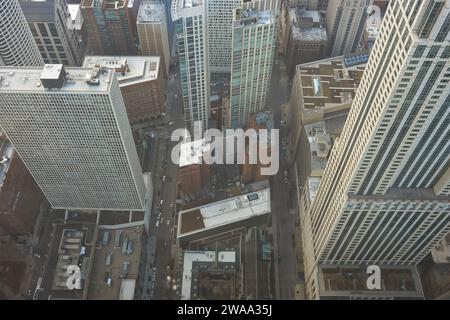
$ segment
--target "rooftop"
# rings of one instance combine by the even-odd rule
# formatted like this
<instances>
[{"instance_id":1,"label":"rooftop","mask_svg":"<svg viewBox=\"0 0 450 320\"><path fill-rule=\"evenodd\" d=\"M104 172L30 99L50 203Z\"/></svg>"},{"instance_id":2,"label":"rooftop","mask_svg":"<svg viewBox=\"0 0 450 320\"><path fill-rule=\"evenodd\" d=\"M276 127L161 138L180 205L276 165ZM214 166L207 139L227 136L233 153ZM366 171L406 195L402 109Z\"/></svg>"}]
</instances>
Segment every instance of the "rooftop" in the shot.
<instances>
[{"instance_id":1,"label":"rooftop","mask_svg":"<svg viewBox=\"0 0 450 320\"><path fill-rule=\"evenodd\" d=\"M254 9L246 9L238 12L235 23L235 27L247 26L264 25L273 23L274 21L273 15L271 11L262 11Z\"/></svg>"},{"instance_id":2,"label":"rooftop","mask_svg":"<svg viewBox=\"0 0 450 320\"><path fill-rule=\"evenodd\" d=\"M321 16L319 11L303 10L293 8L289 10L289 18L291 22L293 38L296 40L307 41L328 41L326 29L323 25Z\"/></svg>"},{"instance_id":3,"label":"rooftop","mask_svg":"<svg viewBox=\"0 0 450 320\"><path fill-rule=\"evenodd\" d=\"M144 235L144 225L131 226L123 225L125 226L117 225L119 226L108 228L100 228L98 235L97 244L95 248L94 260L90 277L90 282L87 297L89 299L112 300L116 299L129 300L133 299L140 266L142 248L142 238Z\"/></svg>"},{"instance_id":4,"label":"rooftop","mask_svg":"<svg viewBox=\"0 0 450 320\"><path fill-rule=\"evenodd\" d=\"M206 142L206 138L201 140L197 140L181 144L180 151L180 157L179 166L182 167L195 164L201 164L203 161L203 153L207 152L210 148L210 144Z\"/></svg>"},{"instance_id":5,"label":"rooftop","mask_svg":"<svg viewBox=\"0 0 450 320\"><path fill-rule=\"evenodd\" d=\"M245 220L257 216L263 215L271 212L270 189L268 188L263 190L231 198L217 202L179 212L178 237L179 237L215 228L232 223Z\"/></svg>"},{"instance_id":6,"label":"rooftop","mask_svg":"<svg viewBox=\"0 0 450 320\"><path fill-rule=\"evenodd\" d=\"M325 113L339 111L344 109L349 110L359 84L362 78L367 60L358 55L348 57L342 56L313 62L297 66L294 85L298 86L301 94L299 107L301 111L303 118L308 118L309 114L312 116L318 112Z\"/></svg>"},{"instance_id":7,"label":"rooftop","mask_svg":"<svg viewBox=\"0 0 450 320\"><path fill-rule=\"evenodd\" d=\"M164 12L163 9L163 5L160 3L156 3L148 1L143 1L139 9L137 20L138 23L153 23L151 22L157 23L161 22L163 17Z\"/></svg>"},{"instance_id":8,"label":"rooftop","mask_svg":"<svg viewBox=\"0 0 450 320\"><path fill-rule=\"evenodd\" d=\"M86 56L83 65L86 68L92 68L96 67L105 68L109 70L114 69L120 86L125 86L143 82L146 81L157 80L160 66L160 57L140 56L122 56L118 57L106 56Z\"/></svg>"},{"instance_id":9,"label":"rooftop","mask_svg":"<svg viewBox=\"0 0 450 320\"><path fill-rule=\"evenodd\" d=\"M346 112L328 117L327 115L324 120L304 125L304 129L309 143L310 160L311 172L312 176L320 177L325 169L333 144L336 139L341 133L347 117L347 112Z\"/></svg>"},{"instance_id":10,"label":"rooftop","mask_svg":"<svg viewBox=\"0 0 450 320\"><path fill-rule=\"evenodd\" d=\"M50 89L45 88L41 80L42 76L49 77L53 79L57 78L61 71L61 65L54 65L48 64L43 67L0 67L0 93L13 91L22 92L46 92ZM80 68L76 68L64 68L66 75L60 89L54 88L51 92L66 92L71 93L94 92L109 92L114 73L107 69Z\"/></svg>"},{"instance_id":11,"label":"rooftop","mask_svg":"<svg viewBox=\"0 0 450 320\"><path fill-rule=\"evenodd\" d=\"M218 251L220 252L212 251L185 251L184 253L182 282L181 295L181 300L187 300L191 299L192 286L193 270L196 263L203 265L204 268L206 268L215 262L219 268L219 264L230 264L234 265L236 262L236 251ZM198 286L198 278L196 282L195 280L193 285Z\"/></svg>"},{"instance_id":12,"label":"rooftop","mask_svg":"<svg viewBox=\"0 0 450 320\"><path fill-rule=\"evenodd\" d=\"M419 299L423 298L419 277L415 267L407 266L380 266L381 272L381 290L371 290L367 289L367 271L365 266L357 265L334 266L330 265L319 265L319 285L320 297L323 299L359 299L363 298L374 299Z\"/></svg>"}]
</instances>

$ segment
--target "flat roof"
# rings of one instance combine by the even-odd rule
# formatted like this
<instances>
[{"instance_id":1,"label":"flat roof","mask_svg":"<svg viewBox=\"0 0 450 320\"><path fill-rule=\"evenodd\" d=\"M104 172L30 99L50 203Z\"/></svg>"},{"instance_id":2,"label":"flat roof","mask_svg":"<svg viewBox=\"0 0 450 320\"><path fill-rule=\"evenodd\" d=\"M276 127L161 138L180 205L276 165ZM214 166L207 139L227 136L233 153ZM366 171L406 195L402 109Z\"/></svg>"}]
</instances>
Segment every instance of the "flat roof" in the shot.
<instances>
[{"instance_id":1,"label":"flat roof","mask_svg":"<svg viewBox=\"0 0 450 320\"><path fill-rule=\"evenodd\" d=\"M146 81L156 80L158 77L160 65L160 57L154 56L86 56L83 65L86 68L92 68L98 65L103 68L114 69L118 71L123 68L124 72L115 72L120 86L126 86L139 83Z\"/></svg>"},{"instance_id":2,"label":"flat roof","mask_svg":"<svg viewBox=\"0 0 450 320\"><path fill-rule=\"evenodd\" d=\"M338 297L342 296L353 297L359 297L364 296L370 298L423 298L423 295L418 274L414 266L386 266L380 265L381 275L381 290L369 290L367 287L367 267L359 265L319 265L318 271L319 273L319 291L321 297Z\"/></svg>"},{"instance_id":3,"label":"flat roof","mask_svg":"<svg viewBox=\"0 0 450 320\"><path fill-rule=\"evenodd\" d=\"M232 223L245 220L257 216L263 215L271 212L270 187L263 190L238 196L217 202L179 212L178 237L196 233L215 228Z\"/></svg>"},{"instance_id":4,"label":"flat roof","mask_svg":"<svg viewBox=\"0 0 450 320\"><path fill-rule=\"evenodd\" d=\"M89 286L87 294L87 299L116 300L130 300L134 298L136 282L139 276L142 250L145 250L142 239L145 232L143 225L135 225L132 223L128 224L111 226L100 226L98 233L98 237L96 242L94 259L91 272ZM108 285L107 279L111 278L111 283Z\"/></svg>"},{"instance_id":5,"label":"flat roof","mask_svg":"<svg viewBox=\"0 0 450 320\"><path fill-rule=\"evenodd\" d=\"M367 61L364 54L358 55L340 56L299 65L296 68L296 72L295 77L298 79L294 83L301 92L301 100L298 106L293 106L300 108L303 115L313 114L327 110L327 112L340 110L344 107L349 110L364 72Z\"/></svg>"},{"instance_id":6,"label":"flat roof","mask_svg":"<svg viewBox=\"0 0 450 320\"><path fill-rule=\"evenodd\" d=\"M164 10L163 12L164 7L161 3L157 3L144 0L141 4L139 10L137 20L138 23L158 23L162 22L163 18Z\"/></svg>"},{"instance_id":7,"label":"flat roof","mask_svg":"<svg viewBox=\"0 0 450 320\"><path fill-rule=\"evenodd\" d=\"M95 92L109 92L114 74L115 73L108 70L98 73L97 77L99 81L98 85L89 85L86 81L86 76L94 71L92 68L68 67L69 68L64 67L67 77L61 89L53 89L50 91L41 83L41 73L47 74L46 73L52 74L58 65L47 64L43 67L0 67L0 93L13 91L21 92L66 92L70 93Z\"/></svg>"},{"instance_id":8,"label":"flat roof","mask_svg":"<svg viewBox=\"0 0 450 320\"><path fill-rule=\"evenodd\" d=\"M193 266L195 262L199 262L212 263L216 262L216 255L217 257L217 262L222 263L236 263L236 251L223 251L217 252L217 256L215 251L184 251L183 270L182 282L181 295L181 300L188 300L191 298L192 276L192 272Z\"/></svg>"},{"instance_id":9,"label":"flat roof","mask_svg":"<svg viewBox=\"0 0 450 320\"><path fill-rule=\"evenodd\" d=\"M322 20L319 11L309 10L300 10L296 8L291 8L289 11L289 17L292 28L293 36L295 40L310 41L327 41L328 39L327 33L326 29L322 23ZM315 25L310 27L302 27L299 21L303 18L311 19Z\"/></svg>"},{"instance_id":10,"label":"flat roof","mask_svg":"<svg viewBox=\"0 0 450 320\"><path fill-rule=\"evenodd\" d=\"M119 296L119 300L133 300L134 298L135 291L136 285L136 279L122 279L121 284L120 292Z\"/></svg>"},{"instance_id":11,"label":"flat roof","mask_svg":"<svg viewBox=\"0 0 450 320\"><path fill-rule=\"evenodd\" d=\"M273 23L274 21L273 13L270 11L261 11L256 9L250 8L240 12L240 16L236 19L234 27L247 27L247 26L251 27Z\"/></svg>"},{"instance_id":12,"label":"flat roof","mask_svg":"<svg viewBox=\"0 0 450 320\"><path fill-rule=\"evenodd\" d=\"M197 140L181 144L180 151L180 155L179 166L182 167L195 164L201 164L203 161L203 153L209 151L210 147L210 143L207 143L206 139Z\"/></svg>"}]
</instances>

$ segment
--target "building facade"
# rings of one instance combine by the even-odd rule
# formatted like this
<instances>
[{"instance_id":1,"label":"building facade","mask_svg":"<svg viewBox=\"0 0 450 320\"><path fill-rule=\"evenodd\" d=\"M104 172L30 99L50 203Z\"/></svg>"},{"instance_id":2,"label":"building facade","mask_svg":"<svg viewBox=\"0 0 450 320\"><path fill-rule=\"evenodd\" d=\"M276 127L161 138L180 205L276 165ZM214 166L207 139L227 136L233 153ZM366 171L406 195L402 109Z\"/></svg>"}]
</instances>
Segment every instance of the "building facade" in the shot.
<instances>
[{"instance_id":1,"label":"building facade","mask_svg":"<svg viewBox=\"0 0 450 320\"><path fill-rule=\"evenodd\" d=\"M63 65L47 65L43 68L27 68L5 67L0 69L1 76L8 81L8 86L0 85L0 124L53 208L93 210L129 210L142 211L144 206L145 188L143 178L119 86L115 73L105 69L70 68L64 69Z\"/></svg>"},{"instance_id":2,"label":"building facade","mask_svg":"<svg viewBox=\"0 0 450 320\"><path fill-rule=\"evenodd\" d=\"M84 55L85 45L79 33L70 25L71 19L68 18L70 14L66 0L50 0L44 1L20 0L20 4L34 38L45 63L59 64L63 64L67 66L80 66L83 60Z\"/></svg>"},{"instance_id":3,"label":"building facade","mask_svg":"<svg viewBox=\"0 0 450 320\"><path fill-rule=\"evenodd\" d=\"M237 8L240 8L244 0L207 0L208 41L209 45L209 54L211 78L214 79L218 78L229 79L231 71L232 49L233 21L234 13Z\"/></svg>"},{"instance_id":4,"label":"building facade","mask_svg":"<svg viewBox=\"0 0 450 320\"><path fill-rule=\"evenodd\" d=\"M380 35L374 47L340 138L332 150L314 200L303 214L305 242L312 245L306 251L307 286L312 298L317 281L314 271L318 264L367 264L412 265L419 263L450 230L449 171L450 155L449 134L450 90L448 84L450 80L450 7L448 1L425 1L410 0L405 2L391 1L380 29Z\"/></svg>"},{"instance_id":5,"label":"building facade","mask_svg":"<svg viewBox=\"0 0 450 320\"><path fill-rule=\"evenodd\" d=\"M32 234L35 222L40 210L41 203L44 199L42 193L17 153L11 143L0 136L0 234Z\"/></svg>"},{"instance_id":6,"label":"building facade","mask_svg":"<svg viewBox=\"0 0 450 320\"><path fill-rule=\"evenodd\" d=\"M18 0L9 0L0 2L0 66L4 65L9 66L36 66L43 65L43 60L29 28L20 6Z\"/></svg>"},{"instance_id":7,"label":"building facade","mask_svg":"<svg viewBox=\"0 0 450 320\"><path fill-rule=\"evenodd\" d=\"M233 29L232 70L230 86L231 120L231 127L236 128L242 127L249 121L249 115L265 109L267 97L271 80L272 68L276 46L276 12L272 11L262 11L258 9L250 8L236 11Z\"/></svg>"},{"instance_id":8,"label":"building facade","mask_svg":"<svg viewBox=\"0 0 450 320\"><path fill-rule=\"evenodd\" d=\"M333 56L345 55L356 52L359 46L365 30L367 15L367 9L373 0L336 0L334 1L330 1L328 7L326 15L326 25L329 38L329 53Z\"/></svg>"},{"instance_id":9,"label":"building facade","mask_svg":"<svg viewBox=\"0 0 450 320\"><path fill-rule=\"evenodd\" d=\"M170 55L169 37L167 27L167 19L170 19L165 10L165 6L161 3L155 3L151 1L145 1L141 3L138 15L137 22L137 28L139 39L140 51L143 56L160 56L162 68L166 77L169 73L170 61L171 53Z\"/></svg>"},{"instance_id":10,"label":"building facade","mask_svg":"<svg viewBox=\"0 0 450 320\"><path fill-rule=\"evenodd\" d=\"M136 19L140 1L123 0L119 1L111 0L82 0L81 6L89 44L89 49L88 54L99 55L137 55L137 42Z\"/></svg>"},{"instance_id":11,"label":"building facade","mask_svg":"<svg viewBox=\"0 0 450 320\"><path fill-rule=\"evenodd\" d=\"M206 7L205 0L177 0L172 3L172 17L176 24L175 29L178 45L180 73L182 88L182 94L185 122L186 128L192 132L194 128L194 122L201 122L203 132L208 128L210 89L209 57L207 31Z\"/></svg>"}]
</instances>

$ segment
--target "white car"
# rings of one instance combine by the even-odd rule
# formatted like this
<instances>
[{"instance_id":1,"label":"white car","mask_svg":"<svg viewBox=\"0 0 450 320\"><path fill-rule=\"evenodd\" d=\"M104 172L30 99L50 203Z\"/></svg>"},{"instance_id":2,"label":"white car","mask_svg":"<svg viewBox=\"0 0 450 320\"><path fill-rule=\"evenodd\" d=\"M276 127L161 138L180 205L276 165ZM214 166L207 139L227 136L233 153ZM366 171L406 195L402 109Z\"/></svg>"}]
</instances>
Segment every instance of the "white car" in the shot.
<instances>
[{"instance_id":1,"label":"white car","mask_svg":"<svg viewBox=\"0 0 450 320\"><path fill-rule=\"evenodd\" d=\"M171 225L170 224L170 220L167 220L167 226Z\"/></svg>"}]
</instances>

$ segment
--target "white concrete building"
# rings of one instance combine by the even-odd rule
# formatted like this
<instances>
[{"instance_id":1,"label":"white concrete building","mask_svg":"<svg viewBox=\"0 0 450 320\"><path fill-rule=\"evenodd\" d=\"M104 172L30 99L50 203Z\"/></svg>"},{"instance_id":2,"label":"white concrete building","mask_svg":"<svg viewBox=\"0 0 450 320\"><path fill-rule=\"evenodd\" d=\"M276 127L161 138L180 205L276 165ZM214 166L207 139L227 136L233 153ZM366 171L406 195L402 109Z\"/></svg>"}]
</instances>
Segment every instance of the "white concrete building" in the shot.
<instances>
[{"instance_id":1,"label":"white concrete building","mask_svg":"<svg viewBox=\"0 0 450 320\"><path fill-rule=\"evenodd\" d=\"M140 211L144 209L145 188L142 173L115 72L109 69L65 68L61 65L47 65L43 68L7 67L0 68L0 124L54 209L121 210Z\"/></svg>"},{"instance_id":2,"label":"white concrete building","mask_svg":"<svg viewBox=\"0 0 450 320\"><path fill-rule=\"evenodd\" d=\"M34 40L20 6L17 0L6 0L0 2L0 66L4 65L11 66L36 66L43 65L43 60L39 52L39 50Z\"/></svg>"}]
</instances>

